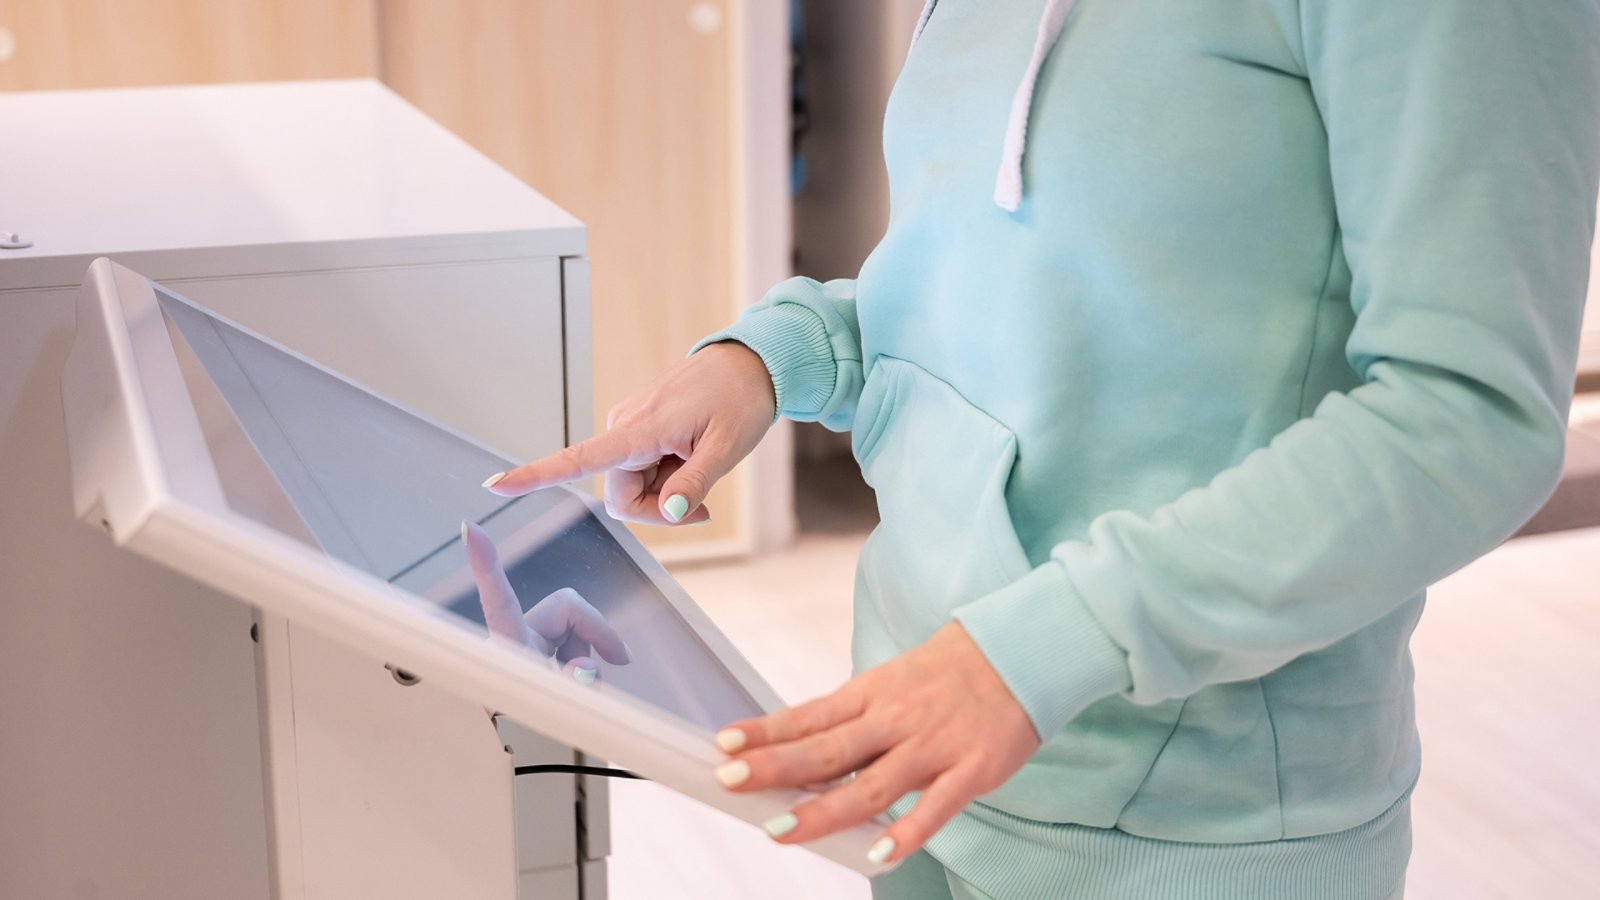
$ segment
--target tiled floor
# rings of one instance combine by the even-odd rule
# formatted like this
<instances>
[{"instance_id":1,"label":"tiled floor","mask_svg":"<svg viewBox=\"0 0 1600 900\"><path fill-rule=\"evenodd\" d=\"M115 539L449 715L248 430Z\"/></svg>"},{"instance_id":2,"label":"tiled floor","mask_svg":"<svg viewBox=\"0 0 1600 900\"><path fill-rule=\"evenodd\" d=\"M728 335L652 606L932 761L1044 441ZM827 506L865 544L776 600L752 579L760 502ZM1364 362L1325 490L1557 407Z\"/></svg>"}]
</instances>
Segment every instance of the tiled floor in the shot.
<instances>
[{"instance_id":1,"label":"tiled floor","mask_svg":"<svg viewBox=\"0 0 1600 900\"><path fill-rule=\"evenodd\" d=\"M1600 897L1600 766L1595 765L1600 744L1600 527L1516 539L1436 587L1412 645L1417 669L1418 717L1424 745L1423 777L1415 798L1416 846L1408 884L1410 900L1473 900L1495 898L1574 900Z\"/></svg>"},{"instance_id":2,"label":"tiled floor","mask_svg":"<svg viewBox=\"0 0 1600 900\"><path fill-rule=\"evenodd\" d=\"M1412 900L1583 900L1600 897L1600 749L1600 528L1516 539L1436 587L1413 645L1425 765L1414 803L1415 845L1407 896ZM789 551L755 559L677 569L680 581L785 697L793 702L826 692L848 676L849 598L856 554L870 524L870 499L848 488L850 475L838 470L809 480L834 490L801 493L801 512L809 532ZM609 867L614 900L867 898L866 881L830 863L772 843L755 829L646 783L620 782L613 787L613 851ZM1574 416L1600 430L1600 401Z\"/></svg>"}]
</instances>

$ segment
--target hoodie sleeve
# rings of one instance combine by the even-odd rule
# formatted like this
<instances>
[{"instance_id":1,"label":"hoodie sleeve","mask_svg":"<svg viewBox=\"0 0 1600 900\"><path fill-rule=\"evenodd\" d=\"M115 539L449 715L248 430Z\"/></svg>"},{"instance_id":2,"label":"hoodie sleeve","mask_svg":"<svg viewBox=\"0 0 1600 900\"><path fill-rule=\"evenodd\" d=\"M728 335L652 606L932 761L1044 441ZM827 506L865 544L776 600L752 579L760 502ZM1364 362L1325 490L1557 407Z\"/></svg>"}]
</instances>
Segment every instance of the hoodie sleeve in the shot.
<instances>
[{"instance_id":1,"label":"hoodie sleeve","mask_svg":"<svg viewBox=\"0 0 1600 900\"><path fill-rule=\"evenodd\" d=\"M775 285L761 300L747 309L736 323L701 340L690 350L691 355L710 343L732 340L748 345L764 362L773 380L777 415L800 421L816 421L835 431L849 430L863 386L861 339L856 312L854 279L840 279L823 283L798 276Z\"/></svg>"},{"instance_id":2,"label":"hoodie sleeve","mask_svg":"<svg viewBox=\"0 0 1600 900\"><path fill-rule=\"evenodd\" d=\"M1146 704L1189 695L1211 684L1255 678L1374 623L1430 584L1494 547L1539 507L1559 478L1594 224L1600 133L1600 7L1592 0L1486 4L1471 0L1302 0L1304 69L1327 130L1332 180L1356 319L1345 354L1363 384L1326 397L1312 413L1231 469L1147 516L1113 511L1093 521L1084 538L1056 545L1047 561L1017 581L955 612L1047 739L1095 699L1119 693Z\"/></svg>"}]
</instances>

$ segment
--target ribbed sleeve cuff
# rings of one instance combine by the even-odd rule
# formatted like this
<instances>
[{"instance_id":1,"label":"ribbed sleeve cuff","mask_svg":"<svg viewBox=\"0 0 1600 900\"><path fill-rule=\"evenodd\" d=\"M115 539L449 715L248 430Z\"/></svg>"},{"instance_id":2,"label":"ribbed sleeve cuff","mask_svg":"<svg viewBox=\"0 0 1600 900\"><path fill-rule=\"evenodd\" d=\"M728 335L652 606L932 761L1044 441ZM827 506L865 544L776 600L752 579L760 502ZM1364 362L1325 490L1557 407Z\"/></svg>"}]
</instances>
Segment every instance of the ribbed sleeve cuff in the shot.
<instances>
[{"instance_id":1,"label":"ribbed sleeve cuff","mask_svg":"<svg viewBox=\"0 0 1600 900\"><path fill-rule=\"evenodd\" d=\"M1027 712L1042 741L1047 741L1094 701L1130 689L1131 678L1124 651L1114 642L1085 605L1058 564L1049 561L1008 586L955 609L954 614Z\"/></svg>"},{"instance_id":2,"label":"ribbed sleeve cuff","mask_svg":"<svg viewBox=\"0 0 1600 900\"><path fill-rule=\"evenodd\" d=\"M690 350L690 355L711 343L732 340L745 344L762 359L773 381L776 402L774 420L783 415L815 416L825 407L834 390L837 367L824 321L815 313L798 304L781 303L746 314L736 323L701 340Z\"/></svg>"}]
</instances>

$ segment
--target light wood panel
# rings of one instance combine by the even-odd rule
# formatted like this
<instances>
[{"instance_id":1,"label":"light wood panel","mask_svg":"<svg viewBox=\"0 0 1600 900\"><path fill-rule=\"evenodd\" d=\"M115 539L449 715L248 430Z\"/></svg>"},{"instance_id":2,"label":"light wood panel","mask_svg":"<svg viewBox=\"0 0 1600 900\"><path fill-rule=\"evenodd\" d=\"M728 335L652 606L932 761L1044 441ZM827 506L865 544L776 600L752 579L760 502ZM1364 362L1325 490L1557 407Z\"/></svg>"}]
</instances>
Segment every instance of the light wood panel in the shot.
<instances>
[{"instance_id":1,"label":"light wood panel","mask_svg":"<svg viewBox=\"0 0 1600 900\"><path fill-rule=\"evenodd\" d=\"M750 141L753 123L781 133L784 123L752 122L749 78L741 82L740 66L781 74L783 25L778 7L749 9L739 0L162 0L0 0L0 26L12 36L13 55L0 63L0 90L69 88L380 75L394 89L501 164L581 218L589 226L593 280L596 429L603 428L606 409L649 381L782 273L787 252L787 202L780 191L745 191L752 177L779 184L784 176L750 163L751 147L775 146L774 161L785 153L774 141ZM640 529L644 538L665 555L704 555L750 549L756 507L747 465L722 482L708 502L717 521L695 529ZM762 494L779 519L787 514L787 449L763 447L770 463ZM760 110L781 108L784 86L764 75ZM739 40L750 22L758 22L770 51Z\"/></svg>"},{"instance_id":2,"label":"light wood panel","mask_svg":"<svg viewBox=\"0 0 1600 900\"><path fill-rule=\"evenodd\" d=\"M13 45L10 58L0 63L0 91L369 76L376 73L376 0L0 0L0 28L9 31Z\"/></svg>"},{"instance_id":3,"label":"light wood panel","mask_svg":"<svg viewBox=\"0 0 1600 900\"><path fill-rule=\"evenodd\" d=\"M400 94L584 221L590 230L597 431L604 428L606 411L686 353L696 339L728 322L737 310L734 211L738 199L732 29L726 4L678 0L465 0L456 4L420 0L379 0L381 77ZM688 542L738 549L745 536L742 472L718 485L708 502L716 521L693 529L641 528L640 534L658 551Z\"/></svg>"}]
</instances>

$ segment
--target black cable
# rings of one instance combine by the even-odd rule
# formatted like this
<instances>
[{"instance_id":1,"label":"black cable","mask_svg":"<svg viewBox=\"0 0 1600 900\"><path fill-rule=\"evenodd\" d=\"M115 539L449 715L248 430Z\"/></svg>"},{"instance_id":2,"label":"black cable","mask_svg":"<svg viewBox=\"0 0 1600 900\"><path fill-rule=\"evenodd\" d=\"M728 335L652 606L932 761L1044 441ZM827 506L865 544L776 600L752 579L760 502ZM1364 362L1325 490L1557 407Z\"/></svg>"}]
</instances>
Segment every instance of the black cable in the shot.
<instances>
[{"instance_id":1,"label":"black cable","mask_svg":"<svg viewBox=\"0 0 1600 900\"><path fill-rule=\"evenodd\" d=\"M645 780L644 776L622 769L595 766L564 764L544 764L538 765L518 766L514 768L514 775L558 773Z\"/></svg>"}]
</instances>

